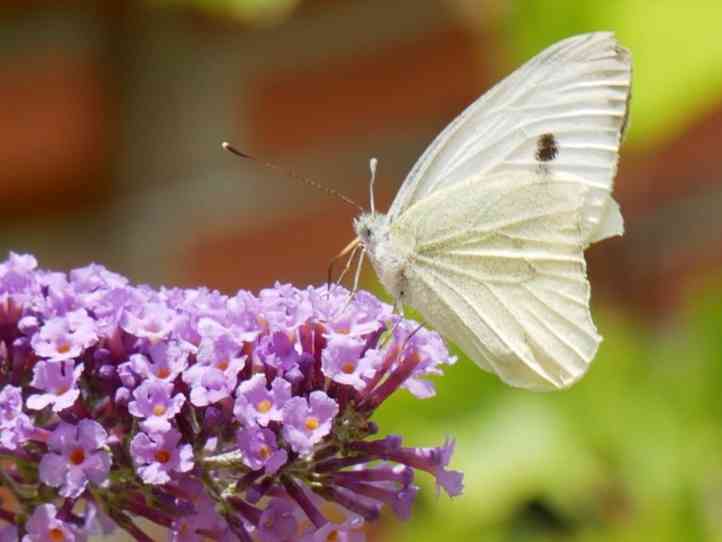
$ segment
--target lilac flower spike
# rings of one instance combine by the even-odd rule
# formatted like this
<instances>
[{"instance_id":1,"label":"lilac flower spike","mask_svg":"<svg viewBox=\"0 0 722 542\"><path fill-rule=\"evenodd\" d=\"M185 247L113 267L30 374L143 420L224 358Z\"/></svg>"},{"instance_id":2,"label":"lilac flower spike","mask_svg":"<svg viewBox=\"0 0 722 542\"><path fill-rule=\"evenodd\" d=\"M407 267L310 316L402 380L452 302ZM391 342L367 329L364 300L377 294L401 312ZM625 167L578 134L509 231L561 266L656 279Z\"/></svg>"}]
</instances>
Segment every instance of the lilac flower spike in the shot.
<instances>
[{"instance_id":1,"label":"lilac flower spike","mask_svg":"<svg viewBox=\"0 0 722 542\"><path fill-rule=\"evenodd\" d=\"M4 475L33 498L19 514L0 507L0 539L52 542L84 541L90 535L106 534L116 525L137 542L151 539L135 521L140 518L168 529L170 541L275 542L364 542L366 525L376 521L385 507L403 521L410 517L419 487L413 482L416 471L425 471L452 497L462 491L462 474L448 468L455 442L429 448L404 448L401 436L376 437L380 430L373 418L376 408L404 388L421 399L434 394L428 375L441 375L443 366L454 362L438 335L392 313L392 308L365 291L352 294L341 286L296 288L286 283L262 290L258 296L243 290L231 297L208 289L154 288L133 285L126 279L95 264L65 273L42 271L32 256L13 255L0 265L0 453L16 460L4 463Z\"/></svg>"},{"instance_id":2,"label":"lilac flower spike","mask_svg":"<svg viewBox=\"0 0 722 542\"><path fill-rule=\"evenodd\" d=\"M47 485L60 488L61 496L75 498L81 495L89 481L97 485L105 481L107 477L111 463L111 458L108 452L102 449L106 445L107 434L103 427L93 420L83 419L75 426L62 421L51 435L48 442L49 453L44 454L39 465L39 479Z\"/></svg>"}]
</instances>

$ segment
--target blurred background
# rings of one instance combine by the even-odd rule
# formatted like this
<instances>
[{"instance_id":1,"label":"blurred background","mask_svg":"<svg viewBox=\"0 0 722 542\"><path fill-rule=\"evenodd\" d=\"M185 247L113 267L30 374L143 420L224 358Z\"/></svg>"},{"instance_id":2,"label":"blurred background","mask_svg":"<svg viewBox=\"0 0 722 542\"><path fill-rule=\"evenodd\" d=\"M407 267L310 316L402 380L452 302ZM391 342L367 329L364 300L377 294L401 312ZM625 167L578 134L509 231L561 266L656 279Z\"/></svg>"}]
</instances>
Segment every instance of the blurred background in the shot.
<instances>
[{"instance_id":1,"label":"blurred background","mask_svg":"<svg viewBox=\"0 0 722 542\"><path fill-rule=\"evenodd\" d=\"M441 128L488 87L549 44L575 33L612 29L633 55L635 69L630 132L624 146L614 194L623 207L628 233L589 249L594 315L605 340L588 376L568 393L542 394L511 390L464 359L437 381L438 397L421 402L403 394L380 411L382 427L405 434L412 445L438 444L448 434L458 438L454 467L466 473L466 493L458 499L438 498L426 479L410 525L385 520L371 535L373 541L637 541L722 540L722 39L722 3L631 0L588 1L458 0L190 0L107 2L6 0L0 7L0 251L34 252L43 267L65 269L95 261L142 283L257 290L278 280L302 285L324 281L328 260L352 238L353 209L272 169L223 153L219 142L228 139L247 152L313 178L366 204L369 157L379 157L377 207L385 209L415 159ZM371 272L364 277L364 286L381 293Z\"/></svg>"}]
</instances>

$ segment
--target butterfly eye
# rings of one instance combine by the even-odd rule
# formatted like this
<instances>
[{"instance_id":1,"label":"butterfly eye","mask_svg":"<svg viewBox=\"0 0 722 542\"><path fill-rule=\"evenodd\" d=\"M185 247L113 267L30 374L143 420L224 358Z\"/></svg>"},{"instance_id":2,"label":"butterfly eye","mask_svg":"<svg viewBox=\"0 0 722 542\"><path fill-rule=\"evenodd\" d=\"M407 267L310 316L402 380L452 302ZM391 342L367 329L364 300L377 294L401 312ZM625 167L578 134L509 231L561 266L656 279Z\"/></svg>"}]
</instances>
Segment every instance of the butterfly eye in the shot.
<instances>
[{"instance_id":1,"label":"butterfly eye","mask_svg":"<svg viewBox=\"0 0 722 542\"><path fill-rule=\"evenodd\" d=\"M366 239L370 239L372 236L372 230L368 227L364 227L362 230L362 236Z\"/></svg>"}]
</instances>

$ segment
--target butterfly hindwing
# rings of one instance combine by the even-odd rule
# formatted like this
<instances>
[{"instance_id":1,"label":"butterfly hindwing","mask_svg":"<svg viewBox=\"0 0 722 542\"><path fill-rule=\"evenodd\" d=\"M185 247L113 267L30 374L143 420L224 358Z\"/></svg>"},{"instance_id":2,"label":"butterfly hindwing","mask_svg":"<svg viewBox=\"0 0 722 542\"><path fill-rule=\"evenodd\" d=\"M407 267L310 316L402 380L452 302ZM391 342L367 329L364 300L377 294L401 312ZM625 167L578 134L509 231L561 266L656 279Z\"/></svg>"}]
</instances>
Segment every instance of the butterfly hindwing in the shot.
<instances>
[{"instance_id":1,"label":"butterfly hindwing","mask_svg":"<svg viewBox=\"0 0 722 542\"><path fill-rule=\"evenodd\" d=\"M391 226L391 240L400 251L408 250L405 301L419 310L426 320L486 370L494 372L510 385L534 389L554 389L568 386L583 376L600 342L589 311L589 289L583 252L581 216L588 188L568 177L539 182L536 178L516 179L501 174L483 182L473 180L439 191L413 206ZM403 245L402 238L416 239L413 247Z\"/></svg>"}]
</instances>

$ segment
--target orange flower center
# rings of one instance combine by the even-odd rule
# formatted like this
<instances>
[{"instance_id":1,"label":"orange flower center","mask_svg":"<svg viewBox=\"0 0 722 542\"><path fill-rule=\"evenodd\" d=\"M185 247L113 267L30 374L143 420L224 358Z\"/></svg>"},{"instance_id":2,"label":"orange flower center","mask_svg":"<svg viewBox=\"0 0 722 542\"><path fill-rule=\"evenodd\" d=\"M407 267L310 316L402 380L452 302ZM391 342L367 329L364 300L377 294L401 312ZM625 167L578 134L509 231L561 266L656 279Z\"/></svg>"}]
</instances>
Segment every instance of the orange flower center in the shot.
<instances>
[{"instance_id":1,"label":"orange flower center","mask_svg":"<svg viewBox=\"0 0 722 542\"><path fill-rule=\"evenodd\" d=\"M354 362L352 361L348 361L344 363L343 363L341 367L342 372L346 374L352 374L355 370L356 366Z\"/></svg>"},{"instance_id":2,"label":"orange flower center","mask_svg":"<svg viewBox=\"0 0 722 542\"><path fill-rule=\"evenodd\" d=\"M166 411L166 406L163 404L156 404L155 406L154 404L152 411L155 416L162 416Z\"/></svg>"},{"instance_id":3,"label":"orange flower center","mask_svg":"<svg viewBox=\"0 0 722 542\"><path fill-rule=\"evenodd\" d=\"M66 341L63 342L59 344L58 344L56 349L58 353L63 354L64 354L70 351L71 347L70 343Z\"/></svg>"},{"instance_id":4,"label":"orange flower center","mask_svg":"<svg viewBox=\"0 0 722 542\"><path fill-rule=\"evenodd\" d=\"M66 539L65 538L63 531L59 528L53 528L48 531L48 537L51 542L62 542Z\"/></svg>"},{"instance_id":5,"label":"orange flower center","mask_svg":"<svg viewBox=\"0 0 722 542\"><path fill-rule=\"evenodd\" d=\"M170 368L166 367L159 367L156 372L156 376L161 379L165 379L169 377L171 373Z\"/></svg>"},{"instance_id":6,"label":"orange flower center","mask_svg":"<svg viewBox=\"0 0 722 542\"><path fill-rule=\"evenodd\" d=\"M224 371L229 368L229 360L227 359L223 359L216 364L216 366L219 370Z\"/></svg>"},{"instance_id":7,"label":"orange flower center","mask_svg":"<svg viewBox=\"0 0 722 542\"><path fill-rule=\"evenodd\" d=\"M170 460L171 456L170 452L166 450L159 450L155 452L154 456L156 461L163 464L168 462Z\"/></svg>"},{"instance_id":8,"label":"orange flower center","mask_svg":"<svg viewBox=\"0 0 722 542\"><path fill-rule=\"evenodd\" d=\"M271 456L271 451L269 447L265 445L264 445L260 447L259 452L260 457L265 461L266 460Z\"/></svg>"},{"instance_id":9,"label":"orange flower center","mask_svg":"<svg viewBox=\"0 0 722 542\"><path fill-rule=\"evenodd\" d=\"M265 413L269 411L272 406L272 404L269 400L265 399L260 401L256 404L256 410L261 413Z\"/></svg>"},{"instance_id":10,"label":"orange flower center","mask_svg":"<svg viewBox=\"0 0 722 542\"><path fill-rule=\"evenodd\" d=\"M337 542L339 539L338 530L334 529L333 530L329 532L326 538L326 542Z\"/></svg>"},{"instance_id":11,"label":"orange flower center","mask_svg":"<svg viewBox=\"0 0 722 542\"><path fill-rule=\"evenodd\" d=\"M58 395L62 395L68 391L69 390L69 386L66 384L65 384L61 386L57 388L56 387L55 394Z\"/></svg>"},{"instance_id":12,"label":"orange flower center","mask_svg":"<svg viewBox=\"0 0 722 542\"><path fill-rule=\"evenodd\" d=\"M315 417L307 417L305 421L305 425L306 429L312 431L318 428L319 426L319 420Z\"/></svg>"},{"instance_id":13,"label":"orange flower center","mask_svg":"<svg viewBox=\"0 0 722 542\"><path fill-rule=\"evenodd\" d=\"M85 451L81 448L77 448L70 452L69 457L70 462L75 465L79 465L83 463L85 459Z\"/></svg>"}]
</instances>

